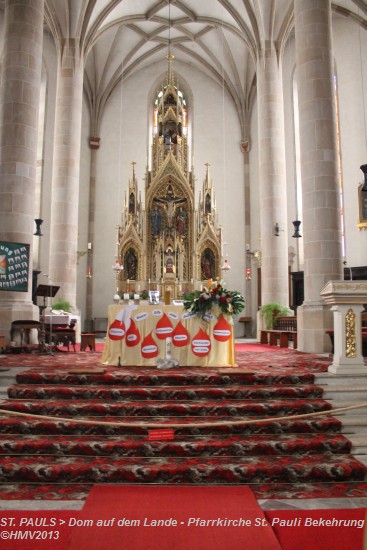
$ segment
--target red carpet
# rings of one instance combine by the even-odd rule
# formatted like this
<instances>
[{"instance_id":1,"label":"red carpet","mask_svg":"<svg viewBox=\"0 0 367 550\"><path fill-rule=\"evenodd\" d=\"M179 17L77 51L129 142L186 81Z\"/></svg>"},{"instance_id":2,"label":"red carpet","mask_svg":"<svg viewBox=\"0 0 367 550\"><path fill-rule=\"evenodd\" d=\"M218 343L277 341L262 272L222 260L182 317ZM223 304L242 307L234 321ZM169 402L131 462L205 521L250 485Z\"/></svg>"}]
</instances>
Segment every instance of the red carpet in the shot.
<instances>
[{"instance_id":1,"label":"red carpet","mask_svg":"<svg viewBox=\"0 0 367 550\"><path fill-rule=\"evenodd\" d=\"M298 510L282 510L266 511L265 515L277 536L283 550L312 550L362 550L365 527L366 509L361 507L356 509L346 509Z\"/></svg>"},{"instance_id":2,"label":"red carpet","mask_svg":"<svg viewBox=\"0 0 367 550\"><path fill-rule=\"evenodd\" d=\"M70 543L65 547L69 550L79 550L83 548L90 550L99 550L103 548L110 550L150 550L241 550L282 550L280 546L262 511L248 487L224 487L150 486L110 486L106 485L93 488L79 517L81 521L92 520L93 526L80 526L72 531ZM165 520L166 526L154 526L156 520ZM101 520L101 527L96 523Z\"/></svg>"},{"instance_id":3,"label":"red carpet","mask_svg":"<svg viewBox=\"0 0 367 550\"><path fill-rule=\"evenodd\" d=\"M116 527L116 522L121 519L131 517L130 496L126 503L117 502L114 495L109 503L110 507L106 509L106 499L96 486L95 490L96 500L89 499L82 512L61 510L45 511L3 511L1 519L1 550L62 550L106 549L140 550L144 549L159 550L166 548L192 550L212 550L220 547L214 545L209 531L219 532L221 548L237 550L259 550L263 548L289 550L362 550L365 531L366 509L276 510L263 512L254 506L250 499L246 499L246 506L225 508L223 517L228 519L243 518L257 518L257 527L198 527L180 527L180 531L175 531L176 527ZM142 504L137 494L138 505L137 518L143 517L147 509L147 516L154 510L158 510L157 515L172 518L181 506L181 496L176 503L177 491L182 492L191 489L186 487L175 487L176 495L172 495L173 502L159 498L158 506L149 509L151 500L144 499ZM201 518L221 518L222 511L216 503L204 501L204 512L198 508L187 492L185 502L189 501L188 516L180 512L184 522L190 517L200 514ZM128 544L126 537L127 530L148 531L148 542L133 541ZM239 535L233 546L227 544L229 530L247 535L253 531L256 538L245 543ZM88 527L88 520L111 520L116 517L113 526ZM259 534L262 538L265 533L267 547L259 546ZM199 541L197 545L193 541L191 530ZM268 527L261 525L264 517L268 523ZM278 546L274 536L268 532L272 529L278 540ZM212 506L214 515L210 516L210 510L207 506ZM167 547L163 541L168 535ZM238 506L238 498L235 498L234 505ZM242 494L248 488L241 487ZM153 487L147 490L162 489ZM97 538L91 542L90 537ZM190 531L188 536L184 531Z\"/></svg>"},{"instance_id":4,"label":"red carpet","mask_svg":"<svg viewBox=\"0 0 367 550\"><path fill-rule=\"evenodd\" d=\"M260 353L264 352L268 352L272 350L275 353L280 350L280 348L272 346L268 344L252 343L237 343L239 344L235 344L235 348L236 352L260 352ZM295 351L291 348L282 348L282 351L291 351L289 352Z\"/></svg>"},{"instance_id":5,"label":"red carpet","mask_svg":"<svg viewBox=\"0 0 367 550\"><path fill-rule=\"evenodd\" d=\"M55 510L49 511L44 510L40 511L19 510L15 511L2 510L0 521L0 535L1 539L0 546L1 550L51 550L65 550L68 541L72 530L72 525L79 516L80 512L76 511ZM83 550L86 547L81 546L79 550Z\"/></svg>"}]
</instances>

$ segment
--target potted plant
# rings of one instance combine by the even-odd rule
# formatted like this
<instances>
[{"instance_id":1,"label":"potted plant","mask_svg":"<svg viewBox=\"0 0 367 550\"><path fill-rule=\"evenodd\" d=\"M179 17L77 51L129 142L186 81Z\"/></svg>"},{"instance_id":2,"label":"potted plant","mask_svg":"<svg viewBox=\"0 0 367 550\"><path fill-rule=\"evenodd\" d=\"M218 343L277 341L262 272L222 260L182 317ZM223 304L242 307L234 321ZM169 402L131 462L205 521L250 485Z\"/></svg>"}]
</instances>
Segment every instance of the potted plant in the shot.
<instances>
[{"instance_id":1,"label":"potted plant","mask_svg":"<svg viewBox=\"0 0 367 550\"><path fill-rule=\"evenodd\" d=\"M72 307L70 303L66 299L60 298L52 304L52 309L55 310L61 310L66 312L69 313L72 311Z\"/></svg>"},{"instance_id":2,"label":"potted plant","mask_svg":"<svg viewBox=\"0 0 367 550\"><path fill-rule=\"evenodd\" d=\"M149 294L148 290L145 289L140 292L140 299L143 300L148 300L149 298Z\"/></svg>"},{"instance_id":3,"label":"potted plant","mask_svg":"<svg viewBox=\"0 0 367 550\"><path fill-rule=\"evenodd\" d=\"M289 316L294 314L289 308L282 305L278 303L270 303L264 305L260 307L260 311L261 315L265 321L266 329L271 330L276 320L281 316Z\"/></svg>"}]
</instances>

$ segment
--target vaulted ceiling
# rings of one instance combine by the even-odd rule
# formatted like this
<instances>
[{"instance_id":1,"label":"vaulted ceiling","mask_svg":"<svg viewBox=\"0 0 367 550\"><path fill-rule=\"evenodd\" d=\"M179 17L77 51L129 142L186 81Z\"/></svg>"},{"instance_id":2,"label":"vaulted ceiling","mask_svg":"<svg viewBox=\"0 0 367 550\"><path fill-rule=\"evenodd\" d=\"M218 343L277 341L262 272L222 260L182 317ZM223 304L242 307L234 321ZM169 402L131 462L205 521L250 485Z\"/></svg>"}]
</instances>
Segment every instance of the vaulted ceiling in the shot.
<instances>
[{"instance_id":1,"label":"vaulted ceiling","mask_svg":"<svg viewBox=\"0 0 367 550\"><path fill-rule=\"evenodd\" d=\"M148 65L163 61L169 47L175 57L175 65L178 69L181 64L194 67L225 87L236 105L239 113L244 112L250 99L256 73L256 59L266 39L272 41L280 53L293 29L293 0L45 0L45 26L52 35L60 53L65 39L74 37L85 60L85 83L92 103L102 105L121 78L126 79ZM367 28L367 0L334 0L332 4L333 13L353 18Z\"/></svg>"}]
</instances>

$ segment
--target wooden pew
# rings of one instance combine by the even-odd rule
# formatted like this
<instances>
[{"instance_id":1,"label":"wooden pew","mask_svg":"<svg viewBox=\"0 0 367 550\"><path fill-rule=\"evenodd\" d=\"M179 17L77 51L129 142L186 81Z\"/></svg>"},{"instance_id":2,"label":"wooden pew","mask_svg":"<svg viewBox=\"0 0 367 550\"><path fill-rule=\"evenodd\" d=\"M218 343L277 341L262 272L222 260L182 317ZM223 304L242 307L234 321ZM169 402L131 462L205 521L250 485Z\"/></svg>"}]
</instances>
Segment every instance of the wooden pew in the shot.
<instances>
[{"instance_id":1,"label":"wooden pew","mask_svg":"<svg viewBox=\"0 0 367 550\"><path fill-rule=\"evenodd\" d=\"M262 329L260 333L260 343L264 344L277 345L279 339L279 347L289 347L289 343L293 341L293 348L296 349L297 347L297 318L294 316L286 317L280 317L276 320L272 329Z\"/></svg>"}]
</instances>

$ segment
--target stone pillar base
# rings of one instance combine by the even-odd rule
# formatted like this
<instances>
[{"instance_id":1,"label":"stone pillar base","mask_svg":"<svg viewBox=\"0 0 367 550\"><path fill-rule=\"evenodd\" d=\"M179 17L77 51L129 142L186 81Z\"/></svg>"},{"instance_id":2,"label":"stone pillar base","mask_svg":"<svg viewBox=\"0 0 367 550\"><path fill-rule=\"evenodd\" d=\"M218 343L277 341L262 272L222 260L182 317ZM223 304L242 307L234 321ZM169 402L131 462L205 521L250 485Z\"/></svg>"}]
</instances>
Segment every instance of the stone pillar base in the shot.
<instances>
[{"instance_id":1,"label":"stone pillar base","mask_svg":"<svg viewBox=\"0 0 367 550\"><path fill-rule=\"evenodd\" d=\"M4 300L0 302L0 334L4 335L8 344L10 341L10 331L12 322L18 320L39 320L39 308L31 302L26 301L22 302L17 302Z\"/></svg>"},{"instance_id":2,"label":"stone pillar base","mask_svg":"<svg viewBox=\"0 0 367 550\"><path fill-rule=\"evenodd\" d=\"M364 307L360 304L343 304L335 304L332 308L334 319L334 353L333 364L329 367L328 371L335 374L354 374L367 373L367 369L364 364L364 359L362 355L361 326L361 313Z\"/></svg>"},{"instance_id":3,"label":"stone pillar base","mask_svg":"<svg viewBox=\"0 0 367 550\"><path fill-rule=\"evenodd\" d=\"M345 374L352 375L361 374L366 375L367 373L367 366L362 363L358 365L347 366L345 365L337 365L333 364L329 366L328 371L329 372L333 374Z\"/></svg>"},{"instance_id":4,"label":"stone pillar base","mask_svg":"<svg viewBox=\"0 0 367 550\"><path fill-rule=\"evenodd\" d=\"M310 303L305 303L301 306L297 308L297 337L298 343L297 350L309 353L331 353L331 344L329 336L324 331L333 328L333 318L329 307L325 306L322 302L314 302Z\"/></svg>"},{"instance_id":5,"label":"stone pillar base","mask_svg":"<svg viewBox=\"0 0 367 550\"><path fill-rule=\"evenodd\" d=\"M328 305L332 306L334 331L334 351L333 364L329 367L328 371L334 374L367 374L367 369L364 364L364 360L362 352L361 317L363 306L366 302L367 298L367 281L344 281L338 280L336 281L329 281L321 290L320 294Z\"/></svg>"}]
</instances>

